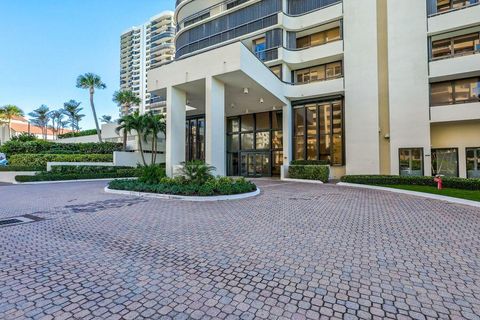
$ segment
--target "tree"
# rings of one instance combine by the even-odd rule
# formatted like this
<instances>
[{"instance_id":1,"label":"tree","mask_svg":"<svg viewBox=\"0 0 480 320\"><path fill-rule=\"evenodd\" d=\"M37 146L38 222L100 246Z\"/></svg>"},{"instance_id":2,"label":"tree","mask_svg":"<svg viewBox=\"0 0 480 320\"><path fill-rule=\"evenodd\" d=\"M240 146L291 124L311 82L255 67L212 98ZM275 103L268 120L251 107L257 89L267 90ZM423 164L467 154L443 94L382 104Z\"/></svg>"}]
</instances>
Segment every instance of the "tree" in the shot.
<instances>
[{"instance_id":1,"label":"tree","mask_svg":"<svg viewBox=\"0 0 480 320\"><path fill-rule=\"evenodd\" d=\"M5 119L7 124L9 135L10 137L11 135L11 121L13 117L18 116L23 116L24 112L18 107L14 105L7 105L0 108L0 118L1 118Z\"/></svg>"},{"instance_id":2,"label":"tree","mask_svg":"<svg viewBox=\"0 0 480 320\"><path fill-rule=\"evenodd\" d=\"M141 103L141 99L135 95L132 91L126 90L122 90L124 91L116 91L113 95L113 102L115 102L121 109L122 116L123 115L127 115L131 112L129 112L132 105L138 105ZM123 130L123 147L124 151L126 150L127 138L127 132Z\"/></svg>"},{"instance_id":3,"label":"tree","mask_svg":"<svg viewBox=\"0 0 480 320\"><path fill-rule=\"evenodd\" d=\"M140 115L138 111L135 111L133 114L125 115L121 117L118 121L119 126L116 129L117 134L121 131L128 133L130 133L135 130L137 134L137 138L139 149L143 163L146 167L146 162L143 150L142 140L145 133L145 120L144 116Z\"/></svg>"},{"instance_id":4,"label":"tree","mask_svg":"<svg viewBox=\"0 0 480 320\"><path fill-rule=\"evenodd\" d=\"M105 123L109 124L107 123L112 123L112 116L108 115L103 115L100 119L101 122Z\"/></svg>"},{"instance_id":5,"label":"tree","mask_svg":"<svg viewBox=\"0 0 480 320\"><path fill-rule=\"evenodd\" d=\"M55 139L55 134L59 135L59 127L62 119L64 115L64 111L63 109L59 109L57 110L53 110L49 112L49 116L52 122L51 128L53 133Z\"/></svg>"},{"instance_id":6,"label":"tree","mask_svg":"<svg viewBox=\"0 0 480 320\"><path fill-rule=\"evenodd\" d=\"M132 106L141 104L141 99L133 92L129 90L120 90L122 91L118 91L114 92L112 101L115 102L121 109L122 114L125 115L129 114L130 109Z\"/></svg>"},{"instance_id":7,"label":"tree","mask_svg":"<svg viewBox=\"0 0 480 320\"><path fill-rule=\"evenodd\" d=\"M151 111L144 116L145 128L145 132L144 139L146 143L148 136L151 136L152 150L151 161L152 165L156 163L156 159L158 148L157 144L158 140L158 134L161 133L166 134L166 129L165 116L162 114L153 114Z\"/></svg>"},{"instance_id":8,"label":"tree","mask_svg":"<svg viewBox=\"0 0 480 320\"><path fill-rule=\"evenodd\" d=\"M89 90L90 98L90 103L97 131L99 142L102 142L101 133L95 108L94 103L94 97L95 89L105 89L106 85L101 81L101 77L92 73L87 73L83 75L80 75L77 79L77 87L80 88Z\"/></svg>"},{"instance_id":9,"label":"tree","mask_svg":"<svg viewBox=\"0 0 480 320\"><path fill-rule=\"evenodd\" d=\"M80 108L81 102L78 102L74 100L70 100L70 101L64 103L64 107L63 109L64 113L69 119L69 123L73 132L78 128L79 128L79 124L78 121L82 119L85 115L80 114L80 113L83 109L84 108Z\"/></svg>"},{"instance_id":10,"label":"tree","mask_svg":"<svg viewBox=\"0 0 480 320\"><path fill-rule=\"evenodd\" d=\"M49 116L49 109L46 105L42 105L36 109L28 114L31 118L31 122L35 125L41 128L44 140L48 139L47 138L47 127L50 119Z\"/></svg>"}]
</instances>

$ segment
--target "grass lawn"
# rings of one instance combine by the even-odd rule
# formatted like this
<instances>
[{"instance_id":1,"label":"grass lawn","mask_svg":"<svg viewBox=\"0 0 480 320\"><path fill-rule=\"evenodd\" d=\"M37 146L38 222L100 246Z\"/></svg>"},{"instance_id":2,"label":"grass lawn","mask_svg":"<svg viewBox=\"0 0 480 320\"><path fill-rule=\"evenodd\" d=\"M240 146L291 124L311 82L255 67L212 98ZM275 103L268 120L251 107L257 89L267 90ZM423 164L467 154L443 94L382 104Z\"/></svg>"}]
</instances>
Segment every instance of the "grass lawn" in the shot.
<instances>
[{"instance_id":1,"label":"grass lawn","mask_svg":"<svg viewBox=\"0 0 480 320\"><path fill-rule=\"evenodd\" d=\"M421 192L434 194L459 198L476 201L480 201L480 191L466 190L447 188L448 189L439 190L435 187L428 186L410 185L382 185L382 186L391 188L407 190Z\"/></svg>"}]
</instances>

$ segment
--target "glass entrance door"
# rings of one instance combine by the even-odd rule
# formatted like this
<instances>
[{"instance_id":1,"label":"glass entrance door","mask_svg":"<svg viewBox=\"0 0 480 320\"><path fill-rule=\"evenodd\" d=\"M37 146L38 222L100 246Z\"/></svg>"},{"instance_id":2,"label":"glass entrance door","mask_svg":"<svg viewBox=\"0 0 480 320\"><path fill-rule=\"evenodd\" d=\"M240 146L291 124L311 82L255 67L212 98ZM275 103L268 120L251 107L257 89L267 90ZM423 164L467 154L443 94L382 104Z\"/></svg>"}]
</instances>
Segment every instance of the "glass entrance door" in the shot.
<instances>
[{"instance_id":1,"label":"glass entrance door","mask_svg":"<svg viewBox=\"0 0 480 320\"><path fill-rule=\"evenodd\" d=\"M271 175L270 170L271 167L270 162L270 154L267 152L242 152L241 155L241 175L245 177L262 177Z\"/></svg>"}]
</instances>

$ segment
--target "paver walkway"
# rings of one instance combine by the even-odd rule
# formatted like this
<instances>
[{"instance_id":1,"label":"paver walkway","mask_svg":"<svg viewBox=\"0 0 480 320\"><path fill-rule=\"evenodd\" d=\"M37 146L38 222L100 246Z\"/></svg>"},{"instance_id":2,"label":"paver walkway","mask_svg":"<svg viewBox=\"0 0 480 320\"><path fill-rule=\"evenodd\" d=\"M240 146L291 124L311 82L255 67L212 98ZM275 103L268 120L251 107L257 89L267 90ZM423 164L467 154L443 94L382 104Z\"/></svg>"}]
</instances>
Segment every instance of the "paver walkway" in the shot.
<instances>
[{"instance_id":1,"label":"paver walkway","mask_svg":"<svg viewBox=\"0 0 480 320\"><path fill-rule=\"evenodd\" d=\"M259 318L310 319L324 318L363 319L480 319L480 209L386 192L342 187L268 181L257 181L263 191L260 196L244 200L210 203L197 203L118 196L102 193L104 182L8 186L0 186L0 218L30 214L45 220L16 226L0 227L0 319L48 319L149 318L201 319L216 318L247 319Z\"/></svg>"}]
</instances>

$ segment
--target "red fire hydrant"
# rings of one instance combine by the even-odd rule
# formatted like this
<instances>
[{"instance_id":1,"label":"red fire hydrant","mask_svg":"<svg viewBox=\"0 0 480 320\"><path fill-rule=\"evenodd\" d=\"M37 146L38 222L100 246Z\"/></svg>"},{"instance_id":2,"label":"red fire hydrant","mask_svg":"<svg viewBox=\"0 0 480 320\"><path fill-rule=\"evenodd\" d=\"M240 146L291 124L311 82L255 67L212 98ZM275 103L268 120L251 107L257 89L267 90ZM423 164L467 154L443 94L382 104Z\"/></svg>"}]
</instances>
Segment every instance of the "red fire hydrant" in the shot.
<instances>
[{"instance_id":1,"label":"red fire hydrant","mask_svg":"<svg viewBox=\"0 0 480 320\"><path fill-rule=\"evenodd\" d=\"M442 175L436 175L434 179L434 180L437 184L437 186L438 190L442 190L443 188L443 186Z\"/></svg>"}]
</instances>

